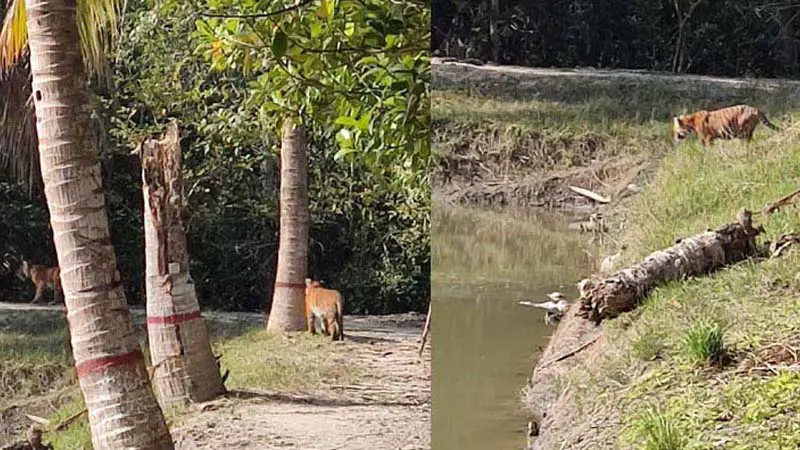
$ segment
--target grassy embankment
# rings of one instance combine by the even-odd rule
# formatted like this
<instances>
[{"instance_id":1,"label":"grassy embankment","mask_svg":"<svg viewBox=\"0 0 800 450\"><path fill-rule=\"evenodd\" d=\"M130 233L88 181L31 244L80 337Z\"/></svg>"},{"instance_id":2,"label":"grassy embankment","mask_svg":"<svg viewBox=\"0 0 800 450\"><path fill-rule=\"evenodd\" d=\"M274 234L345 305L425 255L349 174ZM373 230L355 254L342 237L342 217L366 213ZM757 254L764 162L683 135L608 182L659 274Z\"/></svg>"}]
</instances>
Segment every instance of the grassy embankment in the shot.
<instances>
[{"instance_id":1,"label":"grassy embankment","mask_svg":"<svg viewBox=\"0 0 800 450\"><path fill-rule=\"evenodd\" d=\"M503 73L482 68L435 64L432 111L434 152L437 158L434 192L447 200L481 204L516 204L558 206L574 204L574 195L565 187L570 184L589 188L613 197L622 192L630 182L641 183L650 173L654 161L672 150L669 138L669 120L673 115L706 107L712 108L740 102L753 102L778 121L785 108L789 90L773 90L769 95L759 86L727 86L695 79L665 82L658 78L627 76L623 78L541 75L511 72Z\"/></svg>"},{"instance_id":2,"label":"grassy embankment","mask_svg":"<svg viewBox=\"0 0 800 450\"><path fill-rule=\"evenodd\" d=\"M653 449L704 448L793 448L800 444L800 427L796 420L800 407L800 372L780 367L796 364L800 343L800 298L800 255L795 251L775 260L743 263L708 277L672 283L655 291L637 312L611 322L605 327L606 339L624 351L608 351L604 369L596 373L584 397L593 399L602 393L622 412L621 425L607 430L609 438L621 431L621 441L629 445L649 444ZM631 228L624 237L630 246L629 261L670 245L676 237L688 236L733 220L739 207L758 208L798 188L800 168L799 128L794 127L777 136L761 136L751 150L731 145L728 151L705 152L698 146L686 146L667 156L644 194L631 204ZM796 208L786 208L763 221L769 239L786 232L800 231L800 214ZM669 427L681 438L669 443Z\"/></svg>"},{"instance_id":3,"label":"grassy embankment","mask_svg":"<svg viewBox=\"0 0 800 450\"><path fill-rule=\"evenodd\" d=\"M642 448L658 450L691 449L785 449L800 446L800 371L796 370L800 353L800 248L773 260L743 263L709 276L671 283L654 291L638 310L604 324L605 344L592 346L559 380L558 392L570 391L572 414L552 409L548 413L564 417L557 430L543 430L550 448ZM623 259L630 263L655 250L671 246L673 241L734 220L738 208L745 207L758 211L764 205L800 187L800 130L793 123L791 90L735 89L729 85L623 81L616 85L553 78L530 81L540 92L504 82L478 91L451 87L434 95L434 115L441 130L437 139L440 155L472 154L491 162L490 154L512 163L511 155L530 150L531 135L553 143L588 135L603 135L605 153L595 152L598 159L628 157L657 161L644 193L617 207L613 213L626 219L625 229L618 238L629 245ZM708 152L695 142L671 149L668 139L670 115L683 111L736 103L746 102L763 109L772 121L785 129L780 134L760 127L750 149L735 141L722 142ZM767 219L756 216L756 222L765 224L768 240L788 231L800 231L800 211L787 207ZM556 144L540 154L560 157L559 171L574 166ZM519 172L545 173L529 164ZM491 137L470 142L482 132Z\"/></svg>"},{"instance_id":4,"label":"grassy embankment","mask_svg":"<svg viewBox=\"0 0 800 450\"><path fill-rule=\"evenodd\" d=\"M652 293L639 310L607 324L604 337L618 349L603 349L604 368L591 375L582 398L594 398L621 413L621 423L603 431L610 440L619 432L622 445L657 449L746 448L772 449L795 448L800 442L800 427L796 419L800 409L800 372L784 367L796 364L800 345L800 255L796 250L774 260L744 263L710 276L668 284ZM761 134L749 151L740 145L724 145L725 150L704 151L697 145L681 147L664 158L650 186L630 207L631 228L623 236L630 247L628 261L639 259L654 250L670 246L676 237L688 236L733 220L739 207L759 210L762 206L798 188L800 168L799 128L791 127L778 136ZM772 239L785 232L800 231L800 214L796 208L785 208L767 219L755 218L767 229L767 237Z\"/></svg>"},{"instance_id":5,"label":"grassy embankment","mask_svg":"<svg viewBox=\"0 0 800 450\"><path fill-rule=\"evenodd\" d=\"M0 314L0 411L4 420L0 429L0 442L19 436L19 426L30 424L21 414L26 413L47 417L52 427L84 408L67 345L68 334L63 316L60 312L20 311ZM302 333L290 338L267 334L258 320L232 322L206 318L215 354L223 354L222 367L231 371L226 383L229 390L245 388L284 392L313 391L324 382L349 383L358 373L358 369L340 364L333 343L329 340ZM76 450L91 449L91 441L87 422L84 416L64 431L46 433L45 441L50 441L55 448ZM172 425L179 423L183 411L169 411L166 416ZM138 328L141 336L140 341L147 355L146 335L140 320Z\"/></svg>"}]
</instances>

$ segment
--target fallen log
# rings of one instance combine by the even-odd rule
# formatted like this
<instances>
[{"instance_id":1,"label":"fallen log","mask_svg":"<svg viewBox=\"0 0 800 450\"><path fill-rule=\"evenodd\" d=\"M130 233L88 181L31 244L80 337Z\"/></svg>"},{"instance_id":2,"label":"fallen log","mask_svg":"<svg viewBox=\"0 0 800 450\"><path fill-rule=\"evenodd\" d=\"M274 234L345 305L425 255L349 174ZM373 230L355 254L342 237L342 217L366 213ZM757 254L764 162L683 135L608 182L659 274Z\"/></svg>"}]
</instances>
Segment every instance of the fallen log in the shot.
<instances>
[{"instance_id":1,"label":"fallen log","mask_svg":"<svg viewBox=\"0 0 800 450\"><path fill-rule=\"evenodd\" d=\"M616 272L604 279L585 279L579 284L580 294L578 315L599 325L602 320L614 318L625 312L633 310L655 287L666 282L692 276L705 274L743 260L762 255L764 250L756 246L755 238L764 231L763 227L754 228L752 222L752 214L743 208L739 213L737 222L725 225L714 231L709 230L693 237L680 240L672 247L652 253L639 263Z\"/></svg>"}]
</instances>

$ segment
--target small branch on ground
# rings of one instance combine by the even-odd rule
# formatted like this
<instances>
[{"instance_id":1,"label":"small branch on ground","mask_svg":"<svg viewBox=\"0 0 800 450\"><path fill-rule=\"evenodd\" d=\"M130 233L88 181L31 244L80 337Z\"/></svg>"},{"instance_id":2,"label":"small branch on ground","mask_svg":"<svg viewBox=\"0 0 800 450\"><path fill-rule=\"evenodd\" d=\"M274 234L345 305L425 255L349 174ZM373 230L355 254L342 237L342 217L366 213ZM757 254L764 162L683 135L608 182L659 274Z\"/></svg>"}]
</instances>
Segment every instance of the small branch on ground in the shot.
<instances>
[{"instance_id":1,"label":"small branch on ground","mask_svg":"<svg viewBox=\"0 0 800 450\"><path fill-rule=\"evenodd\" d=\"M55 427L55 431L61 431L65 429L71 425L75 421L87 413L89 409L84 409L70 416L63 420Z\"/></svg>"},{"instance_id":2,"label":"small branch on ground","mask_svg":"<svg viewBox=\"0 0 800 450\"><path fill-rule=\"evenodd\" d=\"M792 244L800 243L800 233L789 233L782 235L775 241L771 243L769 247L770 257L773 258L780 256L782 252Z\"/></svg>"},{"instance_id":3,"label":"small branch on ground","mask_svg":"<svg viewBox=\"0 0 800 450\"><path fill-rule=\"evenodd\" d=\"M574 192L583 196L599 203L607 204L612 201L608 198L603 196L591 190L570 185L568 188Z\"/></svg>"},{"instance_id":4,"label":"small branch on ground","mask_svg":"<svg viewBox=\"0 0 800 450\"><path fill-rule=\"evenodd\" d=\"M26 417L30 420L36 423L44 425L46 425L50 422L47 419L37 416L29 414L25 414Z\"/></svg>"},{"instance_id":5,"label":"small branch on ground","mask_svg":"<svg viewBox=\"0 0 800 450\"><path fill-rule=\"evenodd\" d=\"M423 352L427 339L430 328L430 322L432 306L432 302L429 301L429 306L423 331L420 345L417 353L421 356Z\"/></svg>"},{"instance_id":6,"label":"small branch on ground","mask_svg":"<svg viewBox=\"0 0 800 450\"><path fill-rule=\"evenodd\" d=\"M597 341L601 337L599 336L594 338L576 348L561 355L545 362L537 366L537 370L541 370L541 369L550 365L564 360L573 356L577 354Z\"/></svg>"},{"instance_id":7,"label":"small branch on ground","mask_svg":"<svg viewBox=\"0 0 800 450\"><path fill-rule=\"evenodd\" d=\"M764 206L761 211L761 215L768 216L775 212L782 207L789 205L798 194L800 194L800 189L798 189L788 195L781 198Z\"/></svg>"}]
</instances>

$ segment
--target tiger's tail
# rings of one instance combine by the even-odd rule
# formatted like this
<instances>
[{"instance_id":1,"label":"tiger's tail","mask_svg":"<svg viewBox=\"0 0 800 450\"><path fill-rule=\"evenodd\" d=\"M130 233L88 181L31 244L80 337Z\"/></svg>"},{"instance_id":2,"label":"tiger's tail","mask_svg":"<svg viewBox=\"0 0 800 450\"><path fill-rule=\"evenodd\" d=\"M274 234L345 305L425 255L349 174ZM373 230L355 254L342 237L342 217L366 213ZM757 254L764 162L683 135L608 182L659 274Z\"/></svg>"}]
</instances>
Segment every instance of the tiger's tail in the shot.
<instances>
[{"instance_id":1,"label":"tiger's tail","mask_svg":"<svg viewBox=\"0 0 800 450\"><path fill-rule=\"evenodd\" d=\"M781 131L780 129L769 121L764 113L759 111L758 113L758 117L760 120L762 124L775 131Z\"/></svg>"},{"instance_id":2,"label":"tiger's tail","mask_svg":"<svg viewBox=\"0 0 800 450\"><path fill-rule=\"evenodd\" d=\"M343 302L336 302L335 314L334 318L337 326L338 336L338 340L344 341L343 313ZM336 337L334 335L334 340Z\"/></svg>"}]
</instances>

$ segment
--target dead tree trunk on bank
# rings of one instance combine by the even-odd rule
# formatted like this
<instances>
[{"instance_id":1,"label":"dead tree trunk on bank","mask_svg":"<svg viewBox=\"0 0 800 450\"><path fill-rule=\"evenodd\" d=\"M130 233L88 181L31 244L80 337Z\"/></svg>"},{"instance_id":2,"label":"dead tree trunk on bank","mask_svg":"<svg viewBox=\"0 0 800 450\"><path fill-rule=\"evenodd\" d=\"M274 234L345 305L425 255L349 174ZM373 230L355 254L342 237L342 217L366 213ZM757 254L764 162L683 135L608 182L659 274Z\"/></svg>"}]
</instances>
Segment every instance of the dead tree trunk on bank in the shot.
<instances>
[{"instance_id":1,"label":"dead tree trunk on bank","mask_svg":"<svg viewBox=\"0 0 800 450\"><path fill-rule=\"evenodd\" d=\"M150 346L153 384L162 408L210 400L224 391L219 371L210 344L205 324L201 316L195 288L189 273L187 246L182 217L184 200L178 124L172 120L160 141L150 140L142 143L140 150L141 154L144 201L144 219L148 337Z\"/></svg>"},{"instance_id":2,"label":"dead tree trunk on bank","mask_svg":"<svg viewBox=\"0 0 800 450\"><path fill-rule=\"evenodd\" d=\"M308 268L308 231L309 221L308 204L306 139L304 127L295 125L293 119L287 119L284 123L281 149L280 228L277 270L272 304L267 325L267 331L274 332L302 331L307 329L304 312L305 290L305 280Z\"/></svg>"},{"instance_id":3,"label":"dead tree trunk on bank","mask_svg":"<svg viewBox=\"0 0 800 450\"><path fill-rule=\"evenodd\" d=\"M648 256L640 263L617 272L606 278L598 280L594 279L584 280L581 284L581 292L579 316L599 324L602 320L616 317L622 313L633 310L655 287L666 282L692 276L705 274L737 262L759 255L760 251L755 244L755 237L763 232L763 228L753 228L750 211L742 210L739 214L738 223L727 224L715 231L707 231L693 237L681 240L668 249L656 251Z\"/></svg>"}]
</instances>

